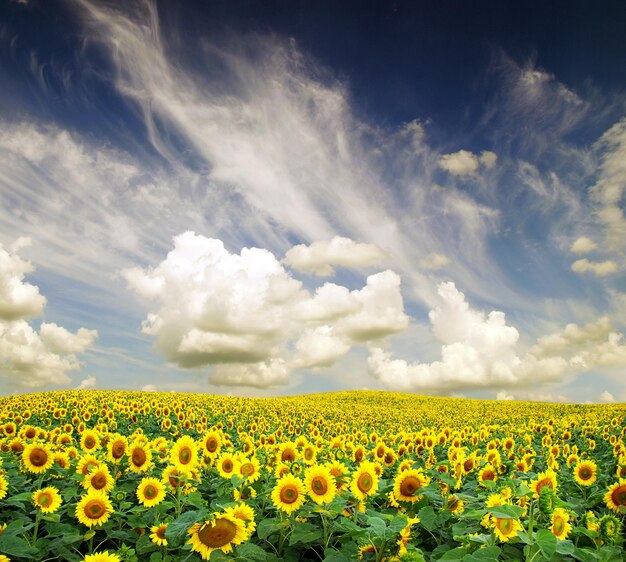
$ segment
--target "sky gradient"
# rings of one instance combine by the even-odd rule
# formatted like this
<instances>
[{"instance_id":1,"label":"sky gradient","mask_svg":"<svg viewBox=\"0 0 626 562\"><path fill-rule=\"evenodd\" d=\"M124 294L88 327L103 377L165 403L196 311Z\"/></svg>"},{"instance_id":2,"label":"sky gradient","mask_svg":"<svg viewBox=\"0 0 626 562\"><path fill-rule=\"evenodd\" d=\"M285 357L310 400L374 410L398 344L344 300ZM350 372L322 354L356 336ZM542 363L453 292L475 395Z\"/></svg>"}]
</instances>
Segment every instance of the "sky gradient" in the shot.
<instances>
[{"instance_id":1,"label":"sky gradient","mask_svg":"<svg viewBox=\"0 0 626 562\"><path fill-rule=\"evenodd\" d=\"M68 388L171 390L266 396L364 388L484 398L595 402L626 401L626 216L626 9L622 3L530 2L515 7L501 2L112 2L4 1L0 14L0 394Z\"/></svg>"}]
</instances>

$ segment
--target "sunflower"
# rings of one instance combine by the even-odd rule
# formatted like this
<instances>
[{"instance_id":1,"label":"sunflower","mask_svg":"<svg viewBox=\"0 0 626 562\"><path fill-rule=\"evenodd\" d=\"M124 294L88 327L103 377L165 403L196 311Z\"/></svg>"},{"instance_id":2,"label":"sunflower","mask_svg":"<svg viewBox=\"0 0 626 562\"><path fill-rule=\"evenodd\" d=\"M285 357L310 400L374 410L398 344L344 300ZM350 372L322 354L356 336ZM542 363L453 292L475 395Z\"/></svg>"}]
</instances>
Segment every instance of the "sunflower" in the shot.
<instances>
[{"instance_id":1,"label":"sunflower","mask_svg":"<svg viewBox=\"0 0 626 562\"><path fill-rule=\"evenodd\" d=\"M127 452L129 459L129 469L134 472L139 474L147 471L150 467L152 463L152 455L150 450L147 445L139 441L135 441L130 444Z\"/></svg>"},{"instance_id":2,"label":"sunflower","mask_svg":"<svg viewBox=\"0 0 626 562\"><path fill-rule=\"evenodd\" d=\"M600 518L597 524L600 535L607 543L614 544L620 540L622 532L622 523L618 518L610 514L607 514Z\"/></svg>"},{"instance_id":3,"label":"sunflower","mask_svg":"<svg viewBox=\"0 0 626 562\"><path fill-rule=\"evenodd\" d=\"M128 448L128 440L123 435L116 434L111 437L107 443L107 458L111 461L117 464L121 461L125 454Z\"/></svg>"},{"instance_id":4,"label":"sunflower","mask_svg":"<svg viewBox=\"0 0 626 562\"><path fill-rule=\"evenodd\" d=\"M164 500L166 493L165 484L157 478L143 478L137 488L136 493L139 503L142 504L146 507L152 507L159 504Z\"/></svg>"},{"instance_id":5,"label":"sunflower","mask_svg":"<svg viewBox=\"0 0 626 562\"><path fill-rule=\"evenodd\" d=\"M88 474L84 478L81 485L87 490L91 489L98 490L108 493L115 486L115 480L111 475L107 466L105 465L101 465L96 467L91 467Z\"/></svg>"},{"instance_id":6,"label":"sunflower","mask_svg":"<svg viewBox=\"0 0 626 562\"><path fill-rule=\"evenodd\" d=\"M260 464L257 458L253 456L250 459L244 456L239 459L237 470L239 475L246 478L248 483L254 483L259 479L261 475L260 468Z\"/></svg>"},{"instance_id":7,"label":"sunflower","mask_svg":"<svg viewBox=\"0 0 626 562\"><path fill-rule=\"evenodd\" d=\"M274 506L289 514L301 507L305 499L305 488L303 482L298 478L290 474L287 474L279 479L272 491L271 497Z\"/></svg>"},{"instance_id":8,"label":"sunflower","mask_svg":"<svg viewBox=\"0 0 626 562\"><path fill-rule=\"evenodd\" d=\"M90 429L86 429L82 434L80 440L80 446L83 451L88 452L93 452L97 451L100 447L100 438L97 432Z\"/></svg>"},{"instance_id":9,"label":"sunflower","mask_svg":"<svg viewBox=\"0 0 626 562\"><path fill-rule=\"evenodd\" d=\"M355 497L360 500L364 500L368 496L375 494L378 488L378 477L374 463L367 461L363 461L358 467L352 477L350 488Z\"/></svg>"},{"instance_id":10,"label":"sunflower","mask_svg":"<svg viewBox=\"0 0 626 562\"><path fill-rule=\"evenodd\" d=\"M101 552L99 553L87 554L84 559L84 562L121 562L121 559L115 554L107 552Z\"/></svg>"},{"instance_id":11,"label":"sunflower","mask_svg":"<svg viewBox=\"0 0 626 562\"><path fill-rule=\"evenodd\" d=\"M159 546L167 546L168 542L165 536L168 524L166 523L162 523L157 525L153 525L150 529L151 533L149 536L151 541L155 544Z\"/></svg>"},{"instance_id":12,"label":"sunflower","mask_svg":"<svg viewBox=\"0 0 626 562\"><path fill-rule=\"evenodd\" d=\"M583 521L586 527L589 531L596 532L599 528L597 516L591 511L587 511L583 516Z\"/></svg>"},{"instance_id":13,"label":"sunflower","mask_svg":"<svg viewBox=\"0 0 626 562\"><path fill-rule=\"evenodd\" d=\"M544 472L538 474L536 479L532 480L529 485L530 489L535 493L534 497L538 497L540 495L542 487L547 487L552 489L556 491L558 487L556 473L552 470L549 469Z\"/></svg>"},{"instance_id":14,"label":"sunflower","mask_svg":"<svg viewBox=\"0 0 626 562\"><path fill-rule=\"evenodd\" d=\"M497 480L498 474L496 470L493 465L488 463L480 470L477 477L479 485L486 486L485 481L491 481L493 482Z\"/></svg>"},{"instance_id":15,"label":"sunflower","mask_svg":"<svg viewBox=\"0 0 626 562\"><path fill-rule=\"evenodd\" d=\"M500 518L492 516L490 521L496 536L501 542L506 542L510 539L517 536L517 532L523 530L523 527L517 519L509 518Z\"/></svg>"},{"instance_id":16,"label":"sunflower","mask_svg":"<svg viewBox=\"0 0 626 562\"><path fill-rule=\"evenodd\" d=\"M98 490L91 489L80 500L76 508L76 516L81 523L89 527L98 526L105 524L113 510L111 502L106 493Z\"/></svg>"},{"instance_id":17,"label":"sunflower","mask_svg":"<svg viewBox=\"0 0 626 562\"><path fill-rule=\"evenodd\" d=\"M77 464L76 469L76 474L82 474L85 476L87 476L92 468L99 468L102 464L101 462L95 455L87 453L81 457Z\"/></svg>"},{"instance_id":18,"label":"sunflower","mask_svg":"<svg viewBox=\"0 0 626 562\"><path fill-rule=\"evenodd\" d=\"M10 557L9 559L6 555L0 554L0 562L11 562Z\"/></svg>"},{"instance_id":19,"label":"sunflower","mask_svg":"<svg viewBox=\"0 0 626 562\"><path fill-rule=\"evenodd\" d=\"M604 497L604 501L608 508L617 513L624 513L624 509L626 506L626 479L620 478L618 482L609 487Z\"/></svg>"},{"instance_id":20,"label":"sunflower","mask_svg":"<svg viewBox=\"0 0 626 562\"><path fill-rule=\"evenodd\" d=\"M233 545L237 546L249 538L243 521L229 514L223 513L216 515L214 519L200 523L195 524L187 531L191 538L186 543L191 545L192 550L199 553L204 561L209 559L213 551L220 550L225 553L231 553Z\"/></svg>"},{"instance_id":21,"label":"sunflower","mask_svg":"<svg viewBox=\"0 0 626 562\"><path fill-rule=\"evenodd\" d=\"M46 472L52 465L54 461L54 458L51 450L46 445L38 443L33 443L25 446L24 450L22 452L22 460L26 469L30 472L37 474Z\"/></svg>"},{"instance_id":22,"label":"sunflower","mask_svg":"<svg viewBox=\"0 0 626 562\"><path fill-rule=\"evenodd\" d=\"M226 509L225 512L229 514L238 519L242 520L245 524L246 530L250 535L256 528L256 524L254 520L254 511L252 507L242 502L232 507Z\"/></svg>"},{"instance_id":23,"label":"sunflower","mask_svg":"<svg viewBox=\"0 0 626 562\"><path fill-rule=\"evenodd\" d=\"M39 489L32 494L32 500L35 506L40 509L42 513L55 513L63 502L58 489L54 487L45 487L47 488Z\"/></svg>"},{"instance_id":24,"label":"sunflower","mask_svg":"<svg viewBox=\"0 0 626 562\"><path fill-rule=\"evenodd\" d=\"M337 461L328 462L324 465L329 468L330 474L335 478L335 484L337 491L341 490L345 483L345 478L348 474L348 470L345 465L341 462L336 460Z\"/></svg>"},{"instance_id":25,"label":"sunflower","mask_svg":"<svg viewBox=\"0 0 626 562\"><path fill-rule=\"evenodd\" d=\"M312 465L305 470L305 485L308 495L315 503L320 504L330 503L334 497L337 489L335 484L335 480L328 467L317 465Z\"/></svg>"},{"instance_id":26,"label":"sunflower","mask_svg":"<svg viewBox=\"0 0 626 562\"><path fill-rule=\"evenodd\" d=\"M219 433L213 430L208 432L204 435L202 439L203 447L203 451L206 456L211 459L215 458L219 455L222 444L222 440Z\"/></svg>"},{"instance_id":27,"label":"sunflower","mask_svg":"<svg viewBox=\"0 0 626 562\"><path fill-rule=\"evenodd\" d=\"M170 463L182 474L191 474L197 467L199 458L198 455L198 448L196 443L189 435L184 435L177 440L170 452Z\"/></svg>"},{"instance_id":28,"label":"sunflower","mask_svg":"<svg viewBox=\"0 0 626 562\"><path fill-rule=\"evenodd\" d=\"M584 460L577 463L574 468L574 478L577 483L582 486L591 486L596 480L597 470L597 466L595 462L590 460Z\"/></svg>"},{"instance_id":29,"label":"sunflower","mask_svg":"<svg viewBox=\"0 0 626 562\"><path fill-rule=\"evenodd\" d=\"M423 473L422 469L410 469L399 472L394 479L394 486L393 491L396 501L402 501L412 503L419 500L424 496L416 493L426 486L430 483L429 477Z\"/></svg>"},{"instance_id":30,"label":"sunflower","mask_svg":"<svg viewBox=\"0 0 626 562\"><path fill-rule=\"evenodd\" d=\"M308 443L303 446L302 452L302 458L304 462L308 465L312 465L316 462L317 456L317 448L312 443Z\"/></svg>"},{"instance_id":31,"label":"sunflower","mask_svg":"<svg viewBox=\"0 0 626 562\"><path fill-rule=\"evenodd\" d=\"M0 500L4 498L6 496L8 488L8 482L5 477L4 475L0 474Z\"/></svg>"},{"instance_id":32,"label":"sunflower","mask_svg":"<svg viewBox=\"0 0 626 562\"><path fill-rule=\"evenodd\" d=\"M230 479L237 471L237 466L238 462L233 454L227 452L223 452L219 457L216 462L216 467L219 473L223 478Z\"/></svg>"},{"instance_id":33,"label":"sunflower","mask_svg":"<svg viewBox=\"0 0 626 562\"><path fill-rule=\"evenodd\" d=\"M557 539L563 540L566 539L572 528L569 522L570 517L567 511L561 508L555 508L551 518L551 524L550 529Z\"/></svg>"},{"instance_id":34,"label":"sunflower","mask_svg":"<svg viewBox=\"0 0 626 562\"><path fill-rule=\"evenodd\" d=\"M451 511L458 514L463 514L465 507L465 502L455 495L449 495L447 499L447 503L446 507Z\"/></svg>"},{"instance_id":35,"label":"sunflower","mask_svg":"<svg viewBox=\"0 0 626 562\"><path fill-rule=\"evenodd\" d=\"M278 448L278 461L280 462L289 463L293 462L299 458L299 453L294 443L289 441L281 444Z\"/></svg>"}]
</instances>

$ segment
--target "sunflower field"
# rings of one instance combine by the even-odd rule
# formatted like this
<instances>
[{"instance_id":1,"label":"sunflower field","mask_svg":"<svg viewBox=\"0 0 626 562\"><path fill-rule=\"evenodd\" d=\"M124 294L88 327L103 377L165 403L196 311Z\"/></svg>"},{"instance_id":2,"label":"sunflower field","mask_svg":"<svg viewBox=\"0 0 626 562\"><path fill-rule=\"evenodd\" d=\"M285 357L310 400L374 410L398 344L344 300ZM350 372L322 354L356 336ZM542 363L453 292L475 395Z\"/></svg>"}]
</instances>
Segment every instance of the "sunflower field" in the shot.
<instances>
[{"instance_id":1,"label":"sunflower field","mask_svg":"<svg viewBox=\"0 0 626 562\"><path fill-rule=\"evenodd\" d=\"M366 391L267 399L252 399L194 394L109 391L69 391L17 395L0 399L0 561L174 562L205 560L276 561L446 561L547 560L613 561L625 559L623 521L626 508L625 404L595 406L451 399Z\"/></svg>"}]
</instances>

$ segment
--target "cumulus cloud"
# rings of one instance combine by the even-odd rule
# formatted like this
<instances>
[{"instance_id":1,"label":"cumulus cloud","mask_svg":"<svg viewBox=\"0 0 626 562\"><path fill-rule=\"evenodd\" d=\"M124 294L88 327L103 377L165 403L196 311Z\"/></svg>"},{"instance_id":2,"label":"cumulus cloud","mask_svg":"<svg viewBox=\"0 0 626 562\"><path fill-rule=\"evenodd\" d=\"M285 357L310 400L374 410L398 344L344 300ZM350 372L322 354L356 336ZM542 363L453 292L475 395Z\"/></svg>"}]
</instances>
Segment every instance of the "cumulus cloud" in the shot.
<instances>
[{"instance_id":1,"label":"cumulus cloud","mask_svg":"<svg viewBox=\"0 0 626 562\"><path fill-rule=\"evenodd\" d=\"M37 287L24 281L25 274L33 271L33 265L17 256L16 250L27 244L21 238L13 247L12 251L8 251L0 243L0 367L3 375L10 378L17 385L33 388L49 384L58 385L66 384L70 382L67 372L77 370L81 367L76 355L82 353L91 346L97 335L97 331L80 328L75 334L53 323L41 323L38 333L27 321L30 317L42 314L46 301Z\"/></svg>"},{"instance_id":2,"label":"cumulus cloud","mask_svg":"<svg viewBox=\"0 0 626 562\"><path fill-rule=\"evenodd\" d=\"M579 273L591 272L600 277L606 276L616 272L618 269L617 263L612 260L608 260L600 262L593 262L585 258L574 261L571 267L572 271Z\"/></svg>"},{"instance_id":3,"label":"cumulus cloud","mask_svg":"<svg viewBox=\"0 0 626 562\"><path fill-rule=\"evenodd\" d=\"M374 244L358 243L348 238L337 236L328 241L316 241L309 245L296 245L286 253L283 263L302 273L310 273L320 276L333 276L335 267L342 267L359 268L379 265L386 259L386 253L380 248Z\"/></svg>"},{"instance_id":4,"label":"cumulus cloud","mask_svg":"<svg viewBox=\"0 0 626 562\"><path fill-rule=\"evenodd\" d=\"M583 254L591 252L597 248L597 244L591 239L585 236L581 236L574 241L570 249L574 253L579 254Z\"/></svg>"},{"instance_id":5,"label":"cumulus cloud","mask_svg":"<svg viewBox=\"0 0 626 562\"><path fill-rule=\"evenodd\" d=\"M452 282L438 284L440 304L429 313L433 333L441 344L441 359L432 363L408 362L402 359L394 359L391 353L378 346L371 346L368 362L370 372L387 387L398 390L413 391L449 392L467 388L508 388L559 382L567 375L598 367L626 366L626 346L622 343L623 335L614 331L608 318L601 318L582 328L572 323L561 332L544 336L525 354L519 347L519 332L515 327L507 325L504 313L499 311L484 312L473 309ZM500 390L502 398L507 396L506 391Z\"/></svg>"},{"instance_id":6,"label":"cumulus cloud","mask_svg":"<svg viewBox=\"0 0 626 562\"><path fill-rule=\"evenodd\" d=\"M599 398L599 402L602 403L615 403L616 399L613 395L613 394L606 390L601 393L601 394Z\"/></svg>"},{"instance_id":7,"label":"cumulus cloud","mask_svg":"<svg viewBox=\"0 0 626 562\"><path fill-rule=\"evenodd\" d=\"M20 248L30 244L30 240L22 238L17 240L11 251L6 249L0 244L0 320L9 321L21 318L28 318L42 315L47 300L39 292L38 287L24 281L25 275L32 272L34 268L30 262L19 257L16 252Z\"/></svg>"},{"instance_id":8,"label":"cumulus cloud","mask_svg":"<svg viewBox=\"0 0 626 562\"><path fill-rule=\"evenodd\" d=\"M90 376L83 379L76 388L76 390L81 390L92 389L96 388L96 377L94 376Z\"/></svg>"},{"instance_id":9,"label":"cumulus cloud","mask_svg":"<svg viewBox=\"0 0 626 562\"><path fill-rule=\"evenodd\" d=\"M389 270L370 275L362 289L350 291L345 287L328 282L311 294L280 263L270 251L257 248L244 248L239 255L230 253L221 241L204 237L188 231L174 238L174 248L157 267L146 270L136 268L125 270L123 274L132 289L143 298L156 304L156 309L149 312L142 326L143 332L156 337L156 347L167 360L185 368L192 368L215 365L209 380L214 384L246 385L259 387L286 384L291 368L330 366L354 345L380 339L403 330L408 326L408 318L404 313L399 276Z\"/></svg>"},{"instance_id":10,"label":"cumulus cloud","mask_svg":"<svg viewBox=\"0 0 626 562\"><path fill-rule=\"evenodd\" d=\"M487 169L491 169L495 166L497 159L496 153L489 151L483 151L479 156L467 150L461 150L455 153L445 154L440 157L438 166L455 176L471 176L476 174L481 166Z\"/></svg>"}]
</instances>

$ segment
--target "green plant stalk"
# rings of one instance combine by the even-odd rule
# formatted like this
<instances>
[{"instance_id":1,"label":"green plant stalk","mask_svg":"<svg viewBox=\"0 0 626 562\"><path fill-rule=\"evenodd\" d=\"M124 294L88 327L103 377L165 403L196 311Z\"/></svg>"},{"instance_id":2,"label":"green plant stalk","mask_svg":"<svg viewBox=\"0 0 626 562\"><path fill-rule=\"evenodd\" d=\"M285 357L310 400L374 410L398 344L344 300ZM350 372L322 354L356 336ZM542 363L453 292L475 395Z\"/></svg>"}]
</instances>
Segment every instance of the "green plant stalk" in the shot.
<instances>
[{"instance_id":1,"label":"green plant stalk","mask_svg":"<svg viewBox=\"0 0 626 562\"><path fill-rule=\"evenodd\" d=\"M41 517L41 513L39 509L37 509L36 512L34 529L33 530L33 534L32 541L33 545L34 545L37 539L38 530L40 522Z\"/></svg>"}]
</instances>

